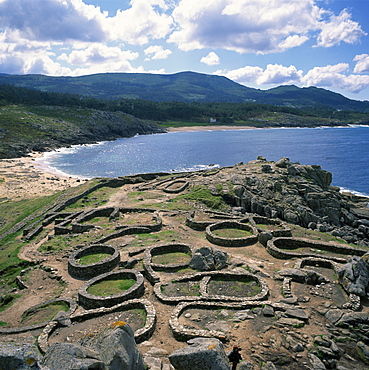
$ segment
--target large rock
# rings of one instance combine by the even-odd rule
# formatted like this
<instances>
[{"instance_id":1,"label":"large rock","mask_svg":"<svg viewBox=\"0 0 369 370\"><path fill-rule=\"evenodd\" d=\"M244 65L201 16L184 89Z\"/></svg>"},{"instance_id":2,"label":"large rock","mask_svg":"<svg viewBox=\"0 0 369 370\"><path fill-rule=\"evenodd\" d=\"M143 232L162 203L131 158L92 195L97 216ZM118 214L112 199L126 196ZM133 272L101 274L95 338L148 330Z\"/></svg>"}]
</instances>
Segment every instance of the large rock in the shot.
<instances>
[{"instance_id":1,"label":"large rock","mask_svg":"<svg viewBox=\"0 0 369 370\"><path fill-rule=\"evenodd\" d=\"M123 322L117 322L95 335L87 336L76 344L68 343L54 343L49 349L44 356L43 363L48 369L53 370L69 369L78 370L94 369L95 370L144 370L144 363L142 357L136 346L133 330L128 325Z\"/></svg>"},{"instance_id":2,"label":"large rock","mask_svg":"<svg viewBox=\"0 0 369 370\"><path fill-rule=\"evenodd\" d=\"M361 257L355 257L351 258L349 262L343 266L338 270L338 274L339 280L345 290L349 293L358 295L365 298L369 293L369 253L367 253Z\"/></svg>"},{"instance_id":3,"label":"large rock","mask_svg":"<svg viewBox=\"0 0 369 370\"><path fill-rule=\"evenodd\" d=\"M192 258L190 262L190 267L197 270L206 271L219 270L225 267L227 263L227 259L228 257L227 253L220 250L214 247L201 247L195 251Z\"/></svg>"},{"instance_id":4,"label":"large rock","mask_svg":"<svg viewBox=\"0 0 369 370\"><path fill-rule=\"evenodd\" d=\"M175 351L169 356L170 363L178 370L187 370L191 369L202 370L230 370L229 361L227 355L225 352L223 345L219 340L212 338L196 338L188 341L189 346Z\"/></svg>"},{"instance_id":5,"label":"large rock","mask_svg":"<svg viewBox=\"0 0 369 370\"><path fill-rule=\"evenodd\" d=\"M134 333L130 326L122 322L118 322L110 326L96 335L92 336L88 336L81 340L81 345L87 348L98 352L107 369L112 370L128 370L132 369L139 370L144 369L144 364L142 356L137 348L134 337Z\"/></svg>"},{"instance_id":6,"label":"large rock","mask_svg":"<svg viewBox=\"0 0 369 370\"><path fill-rule=\"evenodd\" d=\"M89 348L84 348L78 344L68 343L54 343L49 348L43 360L43 365L47 366L48 369L53 370L67 369L80 370L91 369L102 370L106 369L104 363L99 358L99 353L88 349Z\"/></svg>"},{"instance_id":7,"label":"large rock","mask_svg":"<svg viewBox=\"0 0 369 370\"><path fill-rule=\"evenodd\" d=\"M30 344L23 344L19 345L15 344L8 344L0 343L0 369L7 369L28 370L33 369L31 370L45 369L40 365L41 359L36 347Z\"/></svg>"}]
</instances>

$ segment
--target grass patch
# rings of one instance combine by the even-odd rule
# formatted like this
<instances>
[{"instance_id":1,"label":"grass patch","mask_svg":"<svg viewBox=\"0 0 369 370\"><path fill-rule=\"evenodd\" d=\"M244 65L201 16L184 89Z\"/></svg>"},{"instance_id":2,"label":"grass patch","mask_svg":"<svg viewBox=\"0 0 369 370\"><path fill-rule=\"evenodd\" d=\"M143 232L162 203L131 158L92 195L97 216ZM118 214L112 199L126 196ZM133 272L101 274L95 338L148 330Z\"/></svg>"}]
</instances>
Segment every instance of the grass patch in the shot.
<instances>
[{"instance_id":1,"label":"grass patch","mask_svg":"<svg viewBox=\"0 0 369 370\"><path fill-rule=\"evenodd\" d=\"M225 238L231 239L234 238L242 238L254 235L249 231L236 228L225 228L223 229L217 229L212 231L213 234L220 237Z\"/></svg>"},{"instance_id":2,"label":"grass patch","mask_svg":"<svg viewBox=\"0 0 369 370\"><path fill-rule=\"evenodd\" d=\"M30 310L23 314L21 322L25 325L32 325L43 322L51 320L59 311L63 311L67 312L69 309L69 305L65 302L60 301L56 302L44 305L32 310Z\"/></svg>"},{"instance_id":3,"label":"grass patch","mask_svg":"<svg viewBox=\"0 0 369 370\"><path fill-rule=\"evenodd\" d=\"M127 290L133 286L137 281L133 279L108 279L96 283L90 286L87 290L88 293L97 296L107 296L119 294Z\"/></svg>"},{"instance_id":4,"label":"grass patch","mask_svg":"<svg viewBox=\"0 0 369 370\"><path fill-rule=\"evenodd\" d=\"M78 260L77 262L82 265L87 265L99 262L107 258L111 257L111 254L107 253L92 253L83 256L79 259Z\"/></svg>"},{"instance_id":5,"label":"grass patch","mask_svg":"<svg viewBox=\"0 0 369 370\"><path fill-rule=\"evenodd\" d=\"M171 230L166 230L162 231L153 233L145 233L137 235L134 240L130 243L130 248L134 248L146 246L153 244L160 243L164 243L175 242L175 241L180 239L180 235L176 232Z\"/></svg>"},{"instance_id":6,"label":"grass patch","mask_svg":"<svg viewBox=\"0 0 369 370\"><path fill-rule=\"evenodd\" d=\"M189 262L191 258L187 253L181 252L167 252L169 253L165 253L152 256L152 263L157 264L161 264L165 265L174 263L177 264Z\"/></svg>"},{"instance_id":7,"label":"grass patch","mask_svg":"<svg viewBox=\"0 0 369 370\"><path fill-rule=\"evenodd\" d=\"M198 202L204 204L208 207L215 210L224 210L229 209L227 205L224 201L222 197L212 195L207 187L197 185L189 189L182 194L175 197L172 201L175 203L180 202L184 200Z\"/></svg>"},{"instance_id":8,"label":"grass patch","mask_svg":"<svg viewBox=\"0 0 369 370\"><path fill-rule=\"evenodd\" d=\"M3 321L0 321L0 326L7 326L7 323Z\"/></svg>"},{"instance_id":9,"label":"grass patch","mask_svg":"<svg viewBox=\"0 0 369 370\"><path fill-rule=\"evenodd\" d=\"M198 282L173 282L173 283L161 286L161 290L164 295L169 296L200 296L200 283Z\"/></svg>"}]
</instances>

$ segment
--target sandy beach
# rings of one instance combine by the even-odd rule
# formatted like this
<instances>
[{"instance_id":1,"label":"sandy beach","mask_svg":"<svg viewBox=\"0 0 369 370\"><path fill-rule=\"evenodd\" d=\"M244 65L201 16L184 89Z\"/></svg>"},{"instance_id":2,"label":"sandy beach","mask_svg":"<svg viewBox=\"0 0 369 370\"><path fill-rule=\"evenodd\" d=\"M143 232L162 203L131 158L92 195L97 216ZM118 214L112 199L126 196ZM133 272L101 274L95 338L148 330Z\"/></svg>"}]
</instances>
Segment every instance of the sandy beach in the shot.
<instances>
[{"instance_id":1,"label":"sandy beach","mask_svg":"<svg viewBox=\"0 0 369 370\"><path fill-rule=\"evenodd\" d=\"M43 153L34 153L27 157L0 160L0 201L6 201L11 200L13 201L49 195L62 190L79 185L85 180L67 176L52 171L52 169L37 163L35 160L41 157Z\"/></svg>"},{"instance_id":2,"label":"sandy beach","mask_svg":"<svg viewBox=\"0 0 369 370\"><path fill-rule=\"evenodd\" d=\"M217 126L195 126L175 127L169 127L166 129L168 132L183 131L200 131L229 130L238 130L255 129L255 127L249 126L232 126L221 125Z\"/></svg>"}]
</instances>

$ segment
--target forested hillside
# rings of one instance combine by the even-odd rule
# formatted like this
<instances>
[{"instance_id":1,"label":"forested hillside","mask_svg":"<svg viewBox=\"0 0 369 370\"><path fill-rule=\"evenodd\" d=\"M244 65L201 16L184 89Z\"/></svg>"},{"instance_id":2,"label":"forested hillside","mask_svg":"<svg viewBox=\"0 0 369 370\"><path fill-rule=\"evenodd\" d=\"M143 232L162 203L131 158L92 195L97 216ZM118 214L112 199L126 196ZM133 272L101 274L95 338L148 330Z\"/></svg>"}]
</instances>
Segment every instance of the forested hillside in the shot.
<instances>
[{"instance_id":1,"label":"forested hillside","mask_svg":"<svg viewBox=\"0 0 369 370\"><path fill-rule=\"evenodd\" d=\"M313 106L323 106L342 110L369 111L369 101L364 102L348 99L342 95L321 88L311 87L301 88L294 86L281 86L267 90L253 89L237 83L223 76L209 75L191 72L182 72L168 75L141 73L107 73L74 77L56 77L40 75L0 75L0 84L5 83L20 87L24 87L49 92L72 93L99 99L117 100L126 99L139 99L160 102L214 102L245 103L249 102L299 108Z\"/></svg>"}]
</instances>

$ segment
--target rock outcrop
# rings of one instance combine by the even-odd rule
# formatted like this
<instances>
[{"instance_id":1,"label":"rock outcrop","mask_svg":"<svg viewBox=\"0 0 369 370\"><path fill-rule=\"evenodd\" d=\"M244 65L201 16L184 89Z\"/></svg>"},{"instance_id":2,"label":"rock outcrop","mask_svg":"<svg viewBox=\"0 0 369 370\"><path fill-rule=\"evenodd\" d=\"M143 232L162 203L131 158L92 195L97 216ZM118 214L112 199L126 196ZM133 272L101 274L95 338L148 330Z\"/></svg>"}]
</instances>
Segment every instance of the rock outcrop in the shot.
<instances>
[{"instance_id":1,"label":"rock outcrop","mask_svg":"<svg viewBox=\"0 0 369 370\"><path fill-rule=\"evenodd\" d=\"M130 326L123 322L117 322L95 335L88 335L77 343L57 342L51 345L42 359L34 345L28 344L17 345L15 344L0 344L0 369L35 370L58 370L65 369L84 370L88 369L103 370L144 370L144 364L142 356L137 348L134 337L134 333Z\"/></svg>"},{"instance_id":2,"label":"rock outcrop","mask_svg":"<svg viewBox=\"0 0 369 370\"><path fill-rule=\"evenodd\" d=\"M210 369L215 370L229 370L229 361L225 351L223 345L219 340L210 338L195 338L188 341L189 346L175 351L169 356L169 360L176 370L187 370L191 369L202 370L206 370Z\"/></svg>"},{"instance_id":3,"label":"rock outcrop","mask_svg":"<svg viewBox=\"0 0 369 370\"><path fill-rule=\"evenodd\" d=\"M207 271L215 270L219 270L225 267L227 263L227 253L220 250L220 249L213 247L201 247L195 251L189 265L192 268L196 270Z\"/></svg>"},{"instance_id":4,"label":"rock outcrop","mask_svg":"<svg viewBox=\"0 0 369 370\"><path fill-rule=\"evenodd\" d=\"M369 253L367 253L361 257L353 257L348 263L341 267L338 271L339 280L342 285L346 291L350 294L355 294L364 297L369 296Z\"/></svg>"}]
</instances>

